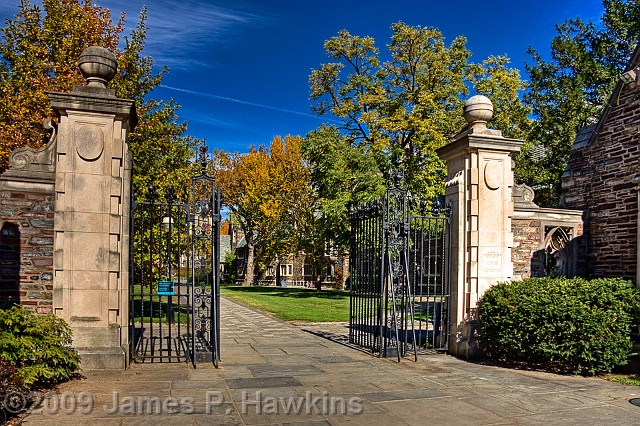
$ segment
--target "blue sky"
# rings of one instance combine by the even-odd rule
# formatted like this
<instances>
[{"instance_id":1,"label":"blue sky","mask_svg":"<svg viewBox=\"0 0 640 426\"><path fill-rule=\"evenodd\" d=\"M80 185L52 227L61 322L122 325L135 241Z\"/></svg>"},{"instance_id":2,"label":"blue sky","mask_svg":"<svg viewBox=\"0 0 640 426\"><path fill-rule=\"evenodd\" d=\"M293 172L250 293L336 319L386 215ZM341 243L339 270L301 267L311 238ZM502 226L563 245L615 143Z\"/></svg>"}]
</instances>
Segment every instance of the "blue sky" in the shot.
<instances>
[{"instance_id":1,"label":"blue sky","mask_svg":"<svg viewBox=\"0 0 640 426\"><path fill-rule=\"evenodd\" d=\"M527 47L532 46L547 55L555 24L574 17L597 20L602 11L601 0L540 0L533 2L506 0L434 0L321 0L97 0L98 5L110 8L116 17L121 10L127 13L128 28L134 27L143 4L148 6L149 28L146 54L151 55L158 65L167 65L170 69L163 82L154 92L154 97L164 99L174 98L182 107L179 112L180 118L189 123L189 134L206 140L210 147L245 153L250 145L268 144L275 135L304 135L329 119L311 115L308 78L311 70L328 61L322 42L346 28L351 34L374 37L381 52L390 39L392 22L402 21L410 25L439 28L449 42L459 35L466 36L473 61L479 62L491 55L508 55L513 67L524 71ZM0 0L0 18L12 17L18 10L19 0Z\"/></svg>"}]
</instances>

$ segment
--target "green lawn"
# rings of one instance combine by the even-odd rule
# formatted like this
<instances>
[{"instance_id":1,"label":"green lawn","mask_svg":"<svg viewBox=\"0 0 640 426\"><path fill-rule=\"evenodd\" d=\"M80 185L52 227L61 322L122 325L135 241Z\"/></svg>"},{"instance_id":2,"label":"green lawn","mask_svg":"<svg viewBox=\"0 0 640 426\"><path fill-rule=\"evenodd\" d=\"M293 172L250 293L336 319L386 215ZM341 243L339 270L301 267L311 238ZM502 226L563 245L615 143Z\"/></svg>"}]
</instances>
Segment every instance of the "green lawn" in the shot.
<instances>
[{"instance_id":1,"label":"green lawn","mask_svg":"<svg viewBox=\"0 0 640 426\"><path fill-rule=\"evenodd\" d=\"M271 313L276 317L285 321L332 322L341 322L349 320L349 293L344 291L330 290L299 289L289 288L254 286L249 287L241 286L221 286L221 295L249 306Z\"/></svg>"}]
</instances>

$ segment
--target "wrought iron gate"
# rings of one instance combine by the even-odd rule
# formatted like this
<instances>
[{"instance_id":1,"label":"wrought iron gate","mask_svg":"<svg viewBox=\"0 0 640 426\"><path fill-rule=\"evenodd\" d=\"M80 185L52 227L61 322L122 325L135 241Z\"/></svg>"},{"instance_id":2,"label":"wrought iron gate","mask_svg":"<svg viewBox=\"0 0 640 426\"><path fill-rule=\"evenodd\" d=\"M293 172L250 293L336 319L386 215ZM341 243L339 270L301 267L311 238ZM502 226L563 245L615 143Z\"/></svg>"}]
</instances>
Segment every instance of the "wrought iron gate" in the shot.
<instances>
[{"instance_id":1,"label":"wrought iron gate","mask_svg":"<svg viewBox=\"0 0 640 426\"><path fill-rule=\"evenodd\" d=\"M395 356L399 359L411 353L417 361L418 350L446 350L448 339L449 280L447 257L450 213L442 203L436 203L435 209L427 210L427 203L411 196L402 186L404 179L402 171L391 175L385 200L361 206L351 211L350 306L350 342L366 348L382 357Z\"/></svg>"},{"instance_id":2,"label":"wrought iron gate","mask_svg":"<svg viewBox=\"0 0 640 426\"><path fill-rule=\"evenodd\" d=\"M217 368L220 357L220 330L219 293L220 278L219 231L221 199L213 178L206 174L207 159L206 146L201 146L199 152L200 174L192 179L191 189L184 200L179 200L170 184L162 201L154 188L150 187L145 200L132 202L131 224L130 319L130 352L132 360L138 362L190 362L195 366L197 362L213 362Z\"/></svg>"}]
</instances>

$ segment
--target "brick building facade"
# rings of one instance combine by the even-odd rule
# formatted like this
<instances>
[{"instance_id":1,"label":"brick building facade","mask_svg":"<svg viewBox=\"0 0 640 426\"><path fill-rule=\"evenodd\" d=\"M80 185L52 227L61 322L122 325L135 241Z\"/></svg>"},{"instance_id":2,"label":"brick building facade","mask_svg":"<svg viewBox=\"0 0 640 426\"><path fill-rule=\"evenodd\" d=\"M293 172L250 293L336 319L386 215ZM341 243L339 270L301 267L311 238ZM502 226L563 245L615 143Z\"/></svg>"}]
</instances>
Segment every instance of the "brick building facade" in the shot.
<instances>
[{"instance_id":1,"label":"brick building facade","mask_svg":"<svg viewBox=\"0 0 640 426\"><path fill-rule=\"evenodd\" d=\"M638 282L638 176L640 172L640 79L640 70L640 47L637 47L627 67L627 81L620 80L598 122L580 131L572 148L568 167L562 179L562 206L568 208L585 210L586 260L584 267L579 273L588 276L621 277Z\"/></svg>"}]
</instances>

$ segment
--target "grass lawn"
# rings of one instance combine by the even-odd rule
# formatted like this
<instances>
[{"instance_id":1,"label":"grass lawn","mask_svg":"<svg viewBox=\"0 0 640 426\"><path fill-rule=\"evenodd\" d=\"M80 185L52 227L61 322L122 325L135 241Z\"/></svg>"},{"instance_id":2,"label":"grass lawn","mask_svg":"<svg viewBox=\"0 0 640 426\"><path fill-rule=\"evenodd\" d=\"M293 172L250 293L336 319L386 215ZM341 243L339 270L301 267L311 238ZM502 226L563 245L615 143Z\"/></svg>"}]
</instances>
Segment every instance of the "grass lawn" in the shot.
<instances>
[{"instance_id":1,"label":"grass lawn","mask_svg":"<svg viewBox=\"0 0 640 426\"><path fill-rule=\"evenodd\" d=\"M605 379L613 382L617 382L626 385L636 386L640 386L640 374L606 374L602 377Z\"/></svg>"},{"instance_id":2,"label":"grass lawn","mask_svg":"<svg viewBox=\"0 0 640 426\"><path fill-rule=\"evenodd\" d=\"M253 286L248 287L242 286L221 286L221 295L249 306L271 313L276 317L285 321L332 322L341 322L349 320L349 293L344 291L330 290L317 291L313 289L304 289L273 287Z\"/></svg>"}]
</instances>

